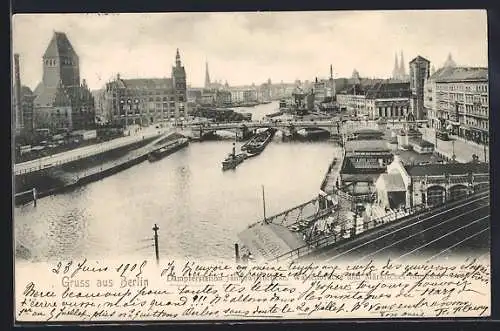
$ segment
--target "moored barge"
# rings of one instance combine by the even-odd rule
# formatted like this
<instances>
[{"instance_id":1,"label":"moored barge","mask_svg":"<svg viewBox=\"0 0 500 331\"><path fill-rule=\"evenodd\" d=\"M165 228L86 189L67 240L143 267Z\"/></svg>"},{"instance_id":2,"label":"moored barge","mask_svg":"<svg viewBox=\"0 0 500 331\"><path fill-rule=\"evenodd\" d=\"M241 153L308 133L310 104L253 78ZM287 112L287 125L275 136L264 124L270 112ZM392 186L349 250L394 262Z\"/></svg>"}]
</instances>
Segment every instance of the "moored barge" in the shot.
<instances>
[{"instance_id":1,"label":"moored barge","mask_svg":"<svg viewBox=\"0 0 500 331\"><path fill-rule=\"evenodd\" d=\"M268 128L266 131L259 133L244 145L242 146L242 150L245 150L247 153L255 155L259 154L264 150L267 145L272 139L276 133L276 129L272 128Z\"/></svg>"},{"instance_id":2,"label":"moored barge","mask_svg":"<svg viewBox=\"0 0 500 331\"><path fill-rule=\"evenodd\" d=\"M171 154L183 148L188 146L189 142L189 139L183 137L166 143L161 145L160 147L152 151L148 154L148 159L151 163L152 162L159 160L166 156Z\"/></svg>"}]
</instances>

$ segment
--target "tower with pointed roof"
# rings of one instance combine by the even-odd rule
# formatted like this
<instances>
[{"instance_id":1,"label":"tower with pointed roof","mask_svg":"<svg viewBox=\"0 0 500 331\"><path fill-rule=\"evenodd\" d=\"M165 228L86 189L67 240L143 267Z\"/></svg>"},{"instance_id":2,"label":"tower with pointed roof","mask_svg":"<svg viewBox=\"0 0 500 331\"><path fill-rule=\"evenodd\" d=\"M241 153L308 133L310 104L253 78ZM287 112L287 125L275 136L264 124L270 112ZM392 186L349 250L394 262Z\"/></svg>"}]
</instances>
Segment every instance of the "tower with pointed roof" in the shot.
<instances>
[{"instance_id":1,"label":"tower with pointed roof","mask_svg":"<svg viewBox=\"0 0 500 331\"><path fill-rule=\"evenodd\" d=\"M400 78L398 79L404 80L406 77L406 64L405 64L403 52L401 50L400 57L400 61L399 74Z\"/></svg>"},{"instance_id":2,"label":"tower with pointed roof","mask_svg":"<svg viewBox=\"0 0 500 331\"><path fill-rule=\"evenodd\" d=\"M77 54L65 33L61 32L54 32L51 40L43 56L43 78L42 80L45 87L56 88L60 80L64 86L76 86L80 85L80 81L79 58Z\"/></svg>"},{"instance_id":3,"label":"tower with pointed roof","mask_svg":"<svg viewBox=\"0 0 500 331\"><path fill-rule=\"evenodd\" d=\"M180 56L179 49L177 49L175 59L175 65L172 69L172 77L174 89L175 89L176 101L181 102L186 102L187 98L186 72L184 66L182 65Z\"/></svg>"},{"instance_id":4,"label":"tower with pointed roof","mask_svg":"<svg viewBox=\"0 0 500 331\"><path fill-rule=\"evenodd\" d=\"M178 119L180 115L180 112L185 112L187 105L187 93L186 74L184 66L182 66L179 50L177 48L175 59L175 65L172 69L172 83L174 91L175 99L175 118Z\"/></svg>"},{"instance_id":5,"label":"tower with pointed roof","mask_svg":"<svg viewBox=\"0 0 500 331\"><path fill-rule=\"evenodd\" d=\"M204 87L208 89L211 85L209 72L208 63L209 62L206 62L205 77L205 83Z\"/></svg>"},{"instance_id":6,"label":"tower with pointed roof","mask_svg":"<svg viewBox=\"0 0 500 331\"><path fill-rule=\"evenodd\" d=\"M397 53L395 53L394 67L392 73L392 78L395 79L399 79L400 70L399 66Z\"/></svg>"},{"instance_id":7,"label":"tower with pointed roof","mask_svg":"<svg viewBox=\"0 0 500 331\"><path fill-rule=\"evenodd\" d=\"M68 38L66 33L54 31L48 46L42 58L43 72L42 80L34 91L34 126L41 128L47 128L56 131L63 130L86 130L95 128L95 106L93 97L85 81L81 85L80 78L79 57Z\"/></svg>"}]
</instances>

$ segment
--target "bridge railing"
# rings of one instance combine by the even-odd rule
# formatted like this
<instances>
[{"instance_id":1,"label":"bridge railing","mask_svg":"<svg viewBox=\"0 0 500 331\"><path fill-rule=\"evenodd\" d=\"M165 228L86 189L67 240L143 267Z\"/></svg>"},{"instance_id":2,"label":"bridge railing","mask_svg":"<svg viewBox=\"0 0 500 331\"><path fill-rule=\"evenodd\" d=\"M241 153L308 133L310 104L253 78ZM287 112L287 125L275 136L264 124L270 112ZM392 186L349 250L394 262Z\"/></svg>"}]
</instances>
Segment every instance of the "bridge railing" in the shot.
<instances>
[{"instance_id":1,"label":"bridge railing","mask_svg":"<svg viewBox=\"0 0 500 331\"><path fill-rule=\"evenodd\" d=\"M396 220L401 221L416 216L415 214L420 213L422 217L426 217L431 216L440 211L451 207L460 205L473 197L480 197L486 193L488 193L488 190L482 190L460 199L450 201L437 205L430 206L422 205L418 205L408 209L404 212L398 211L370 221L365 223L363 231L358 233L355 225L349 230L342 227L340 233L333 232L316 240L310 242L305 245L270 260L276 262L298 259L305 256L306 256L319 250L319 249L351 240L363 233L380 227L385 224L393 222Z\"/></svg>"},{"instance_id":2,"label":"bridge railing","mask_svg":"<svg viewBox=\"0 0 500 331\"><path fill-rule=\"evenodd\" d=\"M28 161L29 162L36 163L32 166L27 168L16 169L16 165L14 165L14 174L19 175L33 172L52 167L57 166L93 156L126 146L127 146L140 141L138 138L137 139L133 139L116 142L110 142L106 145L102 145L97 148L93 149L89 148L90 150L78 155L63 158L59 160L57 155L53 155L44 157L44 159L39 159L37 163L36 160ZM144 138L150 138L156 134L148 135L150 136L145 135Z\"/></svg>"}]
</instances>

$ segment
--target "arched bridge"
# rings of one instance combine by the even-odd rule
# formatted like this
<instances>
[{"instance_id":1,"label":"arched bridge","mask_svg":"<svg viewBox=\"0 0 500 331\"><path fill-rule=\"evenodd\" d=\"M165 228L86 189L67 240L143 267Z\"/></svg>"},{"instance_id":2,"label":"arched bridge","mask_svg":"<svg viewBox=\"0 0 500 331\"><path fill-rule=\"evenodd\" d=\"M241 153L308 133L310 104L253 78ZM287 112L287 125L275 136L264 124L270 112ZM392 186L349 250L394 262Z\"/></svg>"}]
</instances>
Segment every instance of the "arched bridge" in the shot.
<instances>
[{"instance_id":1,"label":"arched bridge","mask_svg":"<svg viewBox=\"0 0 500 331\"><path fill-rule=\"evenodd\" d=\"M257 129L268 128L274 128L282 132L286 135L292 135L302 129L312 128L325 130L331 133L329 134L340 134L342 125L340 121L336 120L324 121L260 121L231 123L189 124L185 127L191 129L193 137L201 137L211 132L222 130L235 131L238 136L245 137L249 133Z\"/></svg>"}]
</instances>

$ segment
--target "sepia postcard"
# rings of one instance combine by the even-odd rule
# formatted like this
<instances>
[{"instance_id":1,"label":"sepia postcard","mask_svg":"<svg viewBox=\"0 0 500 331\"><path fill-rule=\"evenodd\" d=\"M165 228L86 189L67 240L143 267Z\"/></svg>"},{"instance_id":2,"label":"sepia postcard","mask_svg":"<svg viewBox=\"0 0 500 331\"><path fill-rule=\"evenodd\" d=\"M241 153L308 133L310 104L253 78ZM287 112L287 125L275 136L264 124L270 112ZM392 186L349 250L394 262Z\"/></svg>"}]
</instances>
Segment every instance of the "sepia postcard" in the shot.
<instances>
[{"instance_id":1,"label":"sepia postcard","mask_svg":"<svg viewBox=\"0 0 500 331\"><path fill-rule=\"evenodd\" d=\"M271 320L488 317L491 313L490 246L490 147L487 15L485 10L415 10L407 11L362 11L80 14L17 14L12 17L12 134L13 224L15 253L14 318L17 324L78 322L84 324L110 322Z\"/></svg>"}]
</instances>

